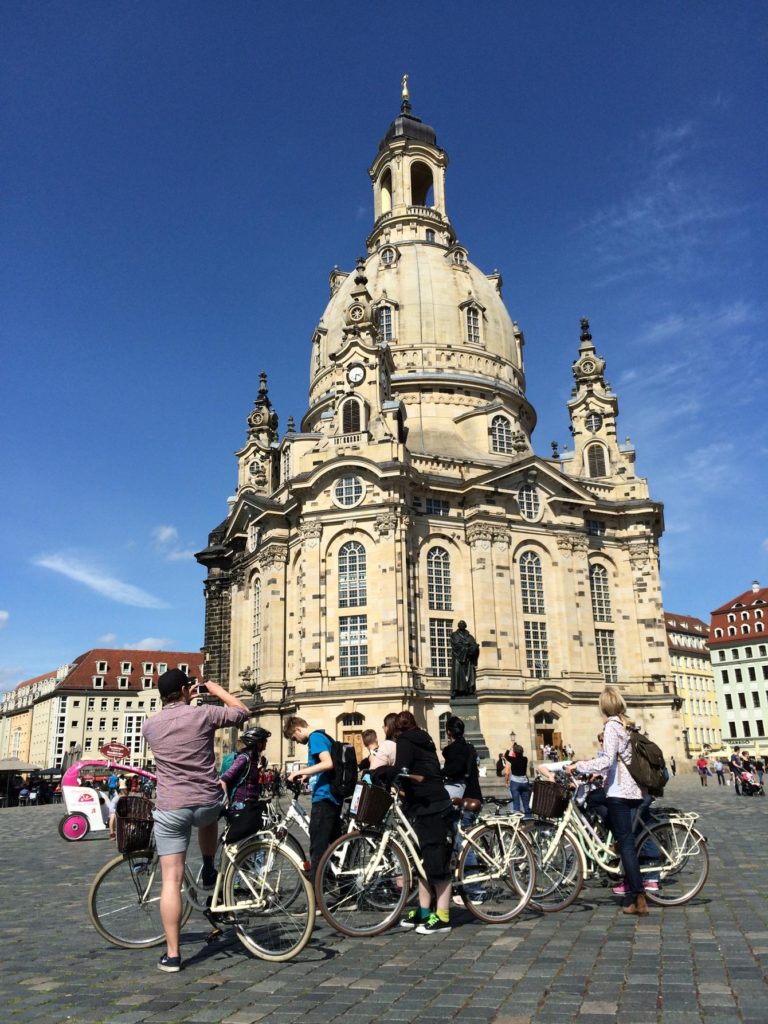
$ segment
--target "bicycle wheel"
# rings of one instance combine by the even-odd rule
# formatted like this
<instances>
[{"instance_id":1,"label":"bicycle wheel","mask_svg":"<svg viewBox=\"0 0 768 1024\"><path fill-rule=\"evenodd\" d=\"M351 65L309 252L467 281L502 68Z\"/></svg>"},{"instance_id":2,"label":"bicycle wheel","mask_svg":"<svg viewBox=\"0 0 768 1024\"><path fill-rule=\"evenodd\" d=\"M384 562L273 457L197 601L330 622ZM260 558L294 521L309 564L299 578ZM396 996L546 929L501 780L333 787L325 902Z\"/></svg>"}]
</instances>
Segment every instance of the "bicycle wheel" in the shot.
<instances>
[{"instance_id":1,"label":"bicycle wheel","mask_svg":"<svg viewBox=\"0 0 768 1024\"><path fill-rule=\"evenodd\" d=\"M345 833L326 850L318 865L315 881L315 890L318 906L324 918L334 929L347 936L361 937L378 935L393 925L400 918L408 897L411 875L407 857L400 845L391 838L386 840L381 832L368 831Z\"/></svg>"},{"instance_id":2,"label":"bicycle wheel","mask_svg":"<svg viewBox=\"0 0 768 1024\"><path fill-rule=\"evenodd\" d=\"M492 924L508 922L522 912L529 903L534 890L536 872L534 855L530 845L520 829L500 822L481 825L470 832L462 849L457 869L463 901L468 910L481 921Z\"/></svg>"},{"instance_id":3,"label":"bicycle wheel","mask_svg":"<svg viewBox=\"0 0 768 1024\"><path fill-rule=\"evenodd\" d=\"M557 824L545 819L536 819L526 825L526 833L532 845L536 861L536 882L531 902L533 908L546 913L557 912L566 908L574 902L583 887L584 881L583 865L576 839L567 828L557 841Z\"/></svg>"},{"instance_id":4,"label":"bicycle wheel","mask_svg":"<svg viewBox=\"0 0 768 1024\"><path fill-rule=\"evenodd\" d=\"M709 856L706 841L699 831L684 824L673 820L659 822L648 827L642 832L637 841L638 854L643 868L652 868L658 872L658 890L645 889L645 895L650 902L664 906L681 905L691 900L703 887L709 874ZM643 871L644 877L654 877Z\"/></svg>"},{"instance_id":5,"label":"bicycle wheel","mask_svg":"<svg viewBox=\"0 0 768 1024\"><path fill-rule=\"evenodd\" d=\"M104 865L93 880L88 897L88 912L92 923L101 936L114 945L124 948L140 948L158 945L165 940L159 909L161 877L159 862L153 851L139 851L118 856ZM182 925L187 921L192 910L184 889L182 889Z\"/></svg>"},{"instance_id":6,"label":"bicycle wheel","mask_svg":"<svg viewBox=\"0 0 768 1024\"><path fill-rule=\"evenodd\" d=\"M264 838L254 837L237 850L234 861L229 863L223 883L224 901L239 939L248 950L259 958L271 961L285 961L293 958L305 947L311 935L315 919L315 903L313 891L296 856L286 847Z\"/></svg>"}]
</instances>

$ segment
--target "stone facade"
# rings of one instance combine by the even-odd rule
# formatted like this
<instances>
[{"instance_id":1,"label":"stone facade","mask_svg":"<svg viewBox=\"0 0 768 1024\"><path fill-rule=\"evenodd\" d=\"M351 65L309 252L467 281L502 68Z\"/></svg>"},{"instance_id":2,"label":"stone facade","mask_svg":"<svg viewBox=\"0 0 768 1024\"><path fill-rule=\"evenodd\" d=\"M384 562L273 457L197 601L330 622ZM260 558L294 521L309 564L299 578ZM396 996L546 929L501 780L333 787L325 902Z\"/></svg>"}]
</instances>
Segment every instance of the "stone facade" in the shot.
<instances>
[{"instance_id":1,"label":"stone facade","mask_svg":"<svg viewBox=\"0 0 768 1024\"><path fill-rule=\"evenodd\" d=\"M574 447L542 458L532 448L535 412L525 396L524 335L503 304L501 274L485 274L472 264L448 217L445 196L446 153L406 101L381 143L370 171L374 195L374 227L354 271L331 270L329 303L311 337L308 408L297 430L292 420L281 437L263 373L238 460L238 485L227 516L197 558L207 569L206 672L239 692L249 692L264 725L279 736L281 719L296 712L336 736L354 738L393 710L411 708L436 738L450 710L448 635L462 617L481 645L476 688L483 733L492 752L507 748L511 730L528 750L545 742L569 742L582 754L591 754L599 721L596 700L606 678L623 687L632 711L669 753L680 755L680 726L669 668L659 584L658 549L664 513L634 469L635 448L617 438L618 401L605 376L587 321L583 320L568 410ZM292 752L274 736L269 756L286 760Z\"/></svg>"}]
</instances>

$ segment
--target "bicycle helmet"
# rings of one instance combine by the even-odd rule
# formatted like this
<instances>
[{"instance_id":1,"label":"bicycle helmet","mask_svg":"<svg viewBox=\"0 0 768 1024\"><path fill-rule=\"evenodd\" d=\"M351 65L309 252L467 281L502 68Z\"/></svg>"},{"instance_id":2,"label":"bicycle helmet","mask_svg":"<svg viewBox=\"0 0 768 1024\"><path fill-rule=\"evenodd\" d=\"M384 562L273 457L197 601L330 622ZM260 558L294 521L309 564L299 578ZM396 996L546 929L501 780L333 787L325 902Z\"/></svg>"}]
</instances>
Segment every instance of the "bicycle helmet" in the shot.
<instances>
[{"instance_id":1,"label":"bicycle helmet","mask_svg":"<svg viewBox=\"0 0 768 1024\"><path fill-rule=\"evenodd\" d=\"M257 726L247 730L240 736L240 740L247 749L251 749L262 743L265 744L272 734L263 728Z\"/></svg>"}]
</instances>

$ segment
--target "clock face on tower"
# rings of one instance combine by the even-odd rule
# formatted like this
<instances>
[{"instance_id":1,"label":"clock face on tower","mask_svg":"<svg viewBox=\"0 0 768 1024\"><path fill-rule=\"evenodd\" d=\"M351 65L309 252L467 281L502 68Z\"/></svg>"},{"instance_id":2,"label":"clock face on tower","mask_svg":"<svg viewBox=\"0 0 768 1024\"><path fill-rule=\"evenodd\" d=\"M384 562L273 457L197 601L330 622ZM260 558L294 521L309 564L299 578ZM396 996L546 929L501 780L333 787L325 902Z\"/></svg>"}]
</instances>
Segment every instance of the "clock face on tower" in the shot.
<instances>
[{"instance_id":1,"label":"clock face on tower","mask_svg":"<svg viewBox=\"0 0 768 1024\"><path fill-rule=\"evenodd\" d=\"M352 364L348 367L346 375L348 383L353 386L358 385L364 381L365 377L365 368L360 364Z\"/></svg>"}]
</instances>

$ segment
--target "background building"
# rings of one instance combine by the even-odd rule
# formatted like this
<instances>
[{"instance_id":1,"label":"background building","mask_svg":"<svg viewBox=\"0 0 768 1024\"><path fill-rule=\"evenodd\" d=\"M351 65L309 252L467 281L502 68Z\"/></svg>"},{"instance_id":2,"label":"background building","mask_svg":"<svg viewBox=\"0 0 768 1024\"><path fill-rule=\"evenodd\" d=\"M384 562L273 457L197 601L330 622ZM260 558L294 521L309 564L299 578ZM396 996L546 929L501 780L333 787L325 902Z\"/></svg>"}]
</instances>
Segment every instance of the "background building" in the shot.
<instances>
[{"instance_id":1,"label":"background building","mask_svg":"<svg viewBox=\"0 0 768 1024\"><path fill-rule=\"evenodd\" d=\"M481 646L477 686L481 730L493 751L505 749L511 729L529 750L546 742L571 743L579 753L592 753L599 719L595 701L606 680L621 684L636 716L671 754L682 750L662 617L657 546L663 527L662 509L635 470L635 448L617 436L618 401L584 319L573 369L574 385L567 408L574 447L545 458L534 453L531 437L537 417L525 394L522 331L504 307L500 272L484 273L472 263L449 218L446 196L447 153L437 145L435 131L413 115L407 96L372 162L373 227L354 269L330 271L330 300L310 339L308 408L298 429L290 419L282 438L263 374L238 459L238 482L227 518L212 533L198 560L207 567L205 651L208 675L251 692L263 722L275 733L287 713L298 713L330 733L356 742L363 727L380 726L384 713L410 707L436 738L450 710L450 633L463 618Z\"/></svg>"},{"instance_id":2,"label":"background building","mask_svg":"<svg viewBox=\"0 0 768 1024\"><path fill-rule=\"evenodd\" d=\"M157 679L169 668L179 667L193 675L200 675L201 657L199 652L180 652L92 649L79 656L73 663L45 676L23 682L0 703L0 719L4 724L1 735L5 735L4 756L15 756L44 768L61 767L63 761L100 756L100 748L111 741L122 743L132 752L125 762L140 767L151 761L141 734L141 727L146 716L160 709L160 700L156 689Z\"/></svg>"},{"instance_id":3,"label":"background building","mask_svg":"<svg viewBox=\"0 0 768 1024\"><path fill-rule=\"evenodd\" d=\"M696 758L702 754L714 753L722 748L718 700L707 641L709 634L708 624L693 616L685 616L674 613L665 613L664 617L673 678L677 694L681 702L684 744L688 758Z\"/></svg>"},{"instance_id":4,"label":"background building","mask_svg":"<svg viewBox=\"0 0 768 1024\"><path fill-rule=\"evenodd\" d=\"M710 653L718 697L724 744L726 748L745 748L752 753L768 754L768 740L765 735L768 721L768 638L766 634L766 621L768 617L768 589L754 582L751 588L712 612L709 636Z\"/></svg>"}]
</instances>

